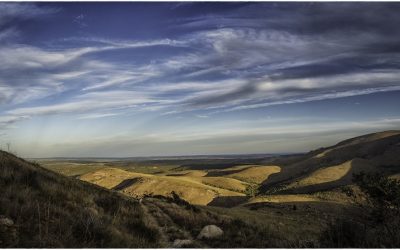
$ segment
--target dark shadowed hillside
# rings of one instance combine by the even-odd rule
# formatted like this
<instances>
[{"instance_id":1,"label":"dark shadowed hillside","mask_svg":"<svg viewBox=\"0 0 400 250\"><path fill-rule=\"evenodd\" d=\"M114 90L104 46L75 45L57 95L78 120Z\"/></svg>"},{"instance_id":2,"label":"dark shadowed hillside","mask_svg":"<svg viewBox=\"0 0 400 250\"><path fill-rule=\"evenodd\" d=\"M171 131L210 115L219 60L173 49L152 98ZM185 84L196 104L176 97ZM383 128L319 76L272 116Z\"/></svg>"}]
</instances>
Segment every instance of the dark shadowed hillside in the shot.
<instances>
[{"instance_id":1,"label":"dark shadowed hillside","mask_svg":"<svg viewBox=\"0 0 400 250\"><path fill-rule=\"evenodd\" d=\"M343 141L333 146L312 151L305 155L293 158L281 165L281 172L271 175L262 185L260 189L264 192L297 193L308 193L326 190L346 185L351 184L352 174L360 172L379 172L389 176L400 172L400 131L385 131L361 136Z\"/></svg>"},{"instance_id":2,"label":"dark shadowed hillside","mask_svg":"<svg viewBox=\"0 0 400 250\"><path fill-rule=\"evenodd\" d=\"M80 248L91 247L158 247L158 233L146 226L142 210L138 203L115 193L90 184L67 178L32 164L5 152L0 152L0 214L3 222L0 226L0 247L70 247Z\"/></svg>"}]
</instances>

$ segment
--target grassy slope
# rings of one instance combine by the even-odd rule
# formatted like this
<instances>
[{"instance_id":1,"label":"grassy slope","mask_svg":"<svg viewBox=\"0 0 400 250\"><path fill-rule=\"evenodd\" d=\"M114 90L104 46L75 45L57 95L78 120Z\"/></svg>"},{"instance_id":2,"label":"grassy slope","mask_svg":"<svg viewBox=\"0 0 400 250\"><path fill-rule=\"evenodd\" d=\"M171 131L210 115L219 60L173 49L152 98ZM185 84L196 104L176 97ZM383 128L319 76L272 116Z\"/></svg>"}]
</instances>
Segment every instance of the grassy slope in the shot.
<instances>
[{"instance_id":1,"label":"grassy slope","mask_svg":"<svg viewBox=\"0 0 400 250\"><path fill-rule=\"evenodd\" d=\"M255 183L259 184L266 180L272 174L281 172L280 171L280 167L276 166L254 166L242 170L238 172L226 175L226 177L236 178L237 179L245 181L251 183Z\"/></svg>"},{"instance_id":2,"label":"grassy slope","mask_svg":"<svg viewBox=\"0 0 400 250\"><path fill-rule=\"evenodd\" d=\"M168 196L173 190L184 199L194 204L200 204L205 205L212 201L217 196L241 196L244 194L212 186L206 185L200 180L197 177L193 178L189 176L161 176L146 174L130 172L115 168L106 168L86 174L80 177L80 179L92 183L108 188L121 187L121 183L125 182L129 184L124 187L119 188L122 192L135 197L145 194L150 194Z\"/></svg>"},{"instance_id":3,"label":"grassy slope","mask_svg":"<svg viewBox=\"0 0 400 250\"><path fill-rule=\"evenodd\" d=\"M202 205L206 205L213 201L216 197L242 197L249 185L258 184L260 183L273 173L279 172L280 168L276 166L237 166L239 167L229 168L223 171L219 170L212 171L214 174L220 176L208 176L206 171L193 170L179 171L172 172L167 174L156 175L137 173L131 172L116 168L105 168L84 174L79 179L111 189L116 188L126 194L136 197L146 194L150 194L168 196L173 191L192 204Z\"/></svg>"},{"instance_id":4,"label":"grassy slope","mask_svg":"<svg viewBox=\"0 0 400 250\"><path fill-rule=\"evenodd\" d=\"M400 171L400 131L387 131L383 132L366 135L343 141L331 147L319 149L311 152L294 160L286 165L281 166L281 172L271 175L261 186L261 191L272 191L276 190L280 192L289 190L292 193L309 193L332 189L345 185L351 184L351 180L352 174L362 171L377 171L389 174L394 174Z\"/></svg>"},{"instance_id":5,"label":"grassy slope","mask_svg":"<svg viewBox=\"0 0 400 250\"><path fill-rule=\"evenodd\" d=\"M337 201L343 197L335 191L339 187L352 184L352 174L362 171L385 171L389 176L400 172L399 164L400 160L400 131L387 131L385 132L366 135L343 141L333 146L312 151L305 155L290 158L278 166L246 165L238 165L221 169L213 169L209 166L201 170L192 170L158 166L148 165L142 166L138 163L125 163L121 162L114 166L112 162L107 164L113 167L111 172L101 163L87 163L82 165L65 165L61 167L46 165L51 169L67 175L82 175L82 179L108 188L112 188L126 181L126 186L120 191L133 196L138 196L151 193L162 195L168 195L171 191L175 191L183 198L191 203L203 205L210 204L217 206L227 204L236 205L247 201L242 195L253 193L257 186L261 184L260 190L276 194L291 194L284 198L280 196L279 200L293 201L302 200L302 194L316 194L315 199L320 200L320 196L326 197L322 200L329 200L329 196L335 196L332 200ZM271 196L265 200L277 200ZM300 197L296 197L292 195L297 193ZM122 169L119 175L117 168Z\"/></svg>"},{"instance_id":6,"label":"grassy slope","mask_svg":"<svg viewBox=\"0 0 400 250\"><path fill-rule=\"evenodd\" d=\"M16 233L12 235L13 239L4 247L73 247L77 248L92 247L159 247L157 232L146 226L142 210L138 203L120 195L87 183L83 183L77 180L68 178L27 162L10 154L0 151L0 214L14 220Z\"/></svg>"},{"instance_id":7,"label":"grassy slope","mask_svg":"<svg viewBox=\"0 0 400 250\"><path fill-rule=\"evenodd\" d=\"M103 163L83 163L67 162L47 161L43 161L39 163L41 164L40 165L47 169L49 169L56 172L66 176L73 176L73 177L82 175L93 171L96 170L102 169L108 167Z\"/></svg>"}]
</instances>

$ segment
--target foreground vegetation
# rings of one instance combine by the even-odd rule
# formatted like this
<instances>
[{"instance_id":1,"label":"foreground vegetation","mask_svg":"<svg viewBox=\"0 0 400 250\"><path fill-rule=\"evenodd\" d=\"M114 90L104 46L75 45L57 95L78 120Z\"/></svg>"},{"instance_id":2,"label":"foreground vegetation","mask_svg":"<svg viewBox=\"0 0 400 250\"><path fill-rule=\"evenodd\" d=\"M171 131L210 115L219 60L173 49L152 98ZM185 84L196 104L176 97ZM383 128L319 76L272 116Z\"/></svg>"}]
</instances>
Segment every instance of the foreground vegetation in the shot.
<instances>
[{"instance_id":1,"label":"foreground vegetation","mask_svg":"<svg viewBox=\"0 0 400 250\"><path fill-rule=\"evenodd\" d=\"M354 248L398 248L400 245L400 180L390 179L378 173L370 174L360 173L353 176L358 189L355 193L353 190L348 190L348 195L354 199L363 210L364 220L353 223L342 219L338 219L330 225L327 229L321 236L320 240L323 247Z\"/></svg>"},{"instance_id":2,"label":"foreground vegetation","mask_svg":"<svg viewBox=\"0 0 400 250\"><path fill-rule=\"evenodd\" d=\"M95 247L158 247L157 232L146 226L144 215L139 203L121 195L90 184L67 178L27 162L8 153L0 152L0 215L13 221L12 225L0 225L2 232L0 236L0 247L72 247L76 248Z\"/></svg>"}]
</instances>

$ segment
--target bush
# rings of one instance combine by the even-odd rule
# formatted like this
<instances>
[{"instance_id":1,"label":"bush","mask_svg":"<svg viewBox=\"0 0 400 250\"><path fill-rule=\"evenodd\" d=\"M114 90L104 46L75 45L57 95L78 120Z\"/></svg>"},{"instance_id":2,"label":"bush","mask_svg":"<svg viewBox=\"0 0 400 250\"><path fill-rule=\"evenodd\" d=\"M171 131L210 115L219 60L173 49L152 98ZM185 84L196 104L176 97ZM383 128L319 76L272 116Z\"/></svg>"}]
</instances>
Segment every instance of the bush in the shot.
<instances>
[{"instance_id":1,"label":"bush","mask_svg":"<svg viewBox=\"0 0 400 250\"><path fill-rule=\"evenodd\" d=\"M357 194L353 191L345 190L347 194L353 198L363 210L366 216L364 220L360 222L353 221L349 222L338 220L328 226L328 229L321 234L320 242L323 247L337 247L341 248L348 247L355 247L357 248L364 247L368 248L373 247L379 247L394 248L400 247L400 181L388 178L378 173L370 174L361 173L353 175L353 181L359 188L362 194Z\"/></svg>"}]
</instances>

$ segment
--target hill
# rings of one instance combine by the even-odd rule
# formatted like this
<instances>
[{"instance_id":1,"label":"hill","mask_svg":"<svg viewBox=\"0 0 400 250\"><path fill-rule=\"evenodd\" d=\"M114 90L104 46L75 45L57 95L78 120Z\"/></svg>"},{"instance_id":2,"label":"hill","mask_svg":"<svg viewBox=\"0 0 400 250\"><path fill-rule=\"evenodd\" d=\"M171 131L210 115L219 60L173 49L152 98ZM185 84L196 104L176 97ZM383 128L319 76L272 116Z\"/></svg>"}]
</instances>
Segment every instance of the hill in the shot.
<instances>
[{"instance_id":1,"label":"hill","mask_svg":"<svg viewBox=\"0 0 400 250\"><path fill-rule=\"evenodd\" d=\"M62 162L48 160L44 162L44 167L106 188L116 190L135 198L151 194L155 195L170 196L173 190L183 199L193 204L229 207L262 201L296 202L303 200L304 196L312 196L313 200L345 203L349 201L345 194L341 191L343 187L351 186L353 174L361 172L379 172L397 179L400 173L399 162L399 143L400 131L386 131L361 136L346 140L329 147L317 149L302 155L276 156L268 160L264 159L257 163L242 164L247 161L244 157L239 160L227 159L231 162L222 163L220 159L208 159L197 164L191 159L174 159L173 166L170 162L164 163L149 159L145 162L120 161L104 162L100 161ZM252 199L253 195L257 195L257 199Z\"/></svg>"},{"instance_id":2,"label":"hill","mask_svg":"<svg viewBox=\"0 0 400 250\"><path fill-rule=\"evenodd\" d=\"M68 178L48 170L7 153L0 151L0 188L1 192L0 201L0 215L13 222L9 231L2 232L3 241L0 245L8 247L72 247L76 248L93 247L159 247L157 231L146 226L144 212L137 201L132 200L117 193L109 191L91 184Z\"/></svg>"},{"instance_id":3,"label":"hill","mask_svg":"<svg viewBox=\"0 0 400 250\"><path fill-rule=\"evenodd\" d=\"M100 162L60 163L47 163L45 168L35 163L31 163L8 153L0 152L0 247L64 247L71 248L112 247L116 248L129 247L172 247L184 243L186 247L233 247L237 248L252 247L321 247L321 235L333 220L340 219L357 223L365 223L364 213L347 200L340 188L353 185L352 174L360 172L379 172L396 179L400 174L400 131L388 131L361 136L347 140L330 147L318 149L302 155L277 158L272 162L257 165L253 163L201 168L186 167L141 165L125 166L122 161L117 164ZM214 239L197 239L204 226L216 225L224 234ZM259 186L261 193L249 192ZM60 173L49 171L47 167Z\"/></svg>"},{"instance_id":4,"label":"hill","mask_svg":"<svg viewBox=\"0 0 400 250\"><path fill-rule=\"evenodd\" d=\"M352 184L352 174L360 172L379 172L388 175L394 175L400 172L400 131L387 131L360 136L346 140L330 147L317 149L299 157L293 158L286 162L284 161L280 162L281 172L270 175L269 178L262 183L260 190L265 193L288 193L292 194L301 193L310 193L334 189L343 186Z\"/></svg>"},{"instance_id":5,"label":"hill","mask_svg":"<svg viewBox=\"0 0 400 250\"><path fill-rule=\"evenodd\" d=\"M130 172L116 168L107 168L86 174L80 177L81 180L87 181L111 189L120 190L124 193L136 197L140 197L146 194L169 196L173 190L183 198L193 204L205 205L212 201L217 196L243 196L244 194L224 189L214 186L207 185L202 182L201 177L197 178L189 175L175 176L162 176ZM213 178L209 181L212 182Z\"/></svg>"},{"instance_id":6,"label":"hill","mask_svg":"<svg viewBox=\"0 0 400 250\"><path fill-rule=\"evenodd\" d=\"M40 165L28 162L11 154L0 151L0 189L2 194L0 198L0 247L34 248L125 248L172 247L177 242L184 240L189 247L236 247L240 248L251 247L300 247L317 245L320 232L327 224L327 220L318 213L288 210L283 214L280 208L264 208L259 211L252 211L246 208L234 208L230 209L194 206L177 197L151 196L138 200L112 190L107 189L44 169ZM223 235L213 239L198 239L197 236L206 225L216 225L223 230ZM309 227L302 227L305 223Z\"/></svg>"}]
</instances>

